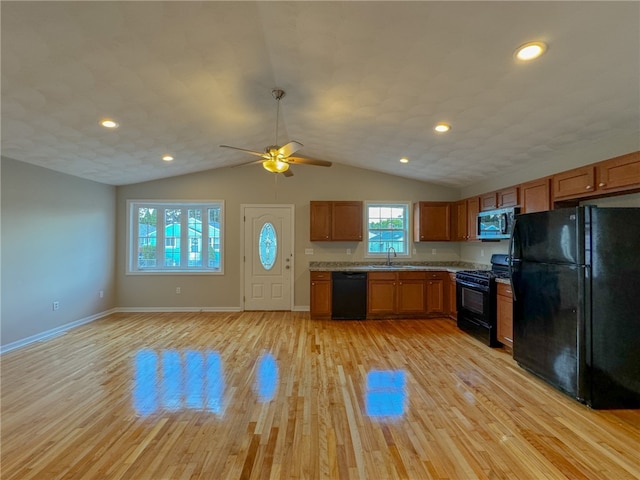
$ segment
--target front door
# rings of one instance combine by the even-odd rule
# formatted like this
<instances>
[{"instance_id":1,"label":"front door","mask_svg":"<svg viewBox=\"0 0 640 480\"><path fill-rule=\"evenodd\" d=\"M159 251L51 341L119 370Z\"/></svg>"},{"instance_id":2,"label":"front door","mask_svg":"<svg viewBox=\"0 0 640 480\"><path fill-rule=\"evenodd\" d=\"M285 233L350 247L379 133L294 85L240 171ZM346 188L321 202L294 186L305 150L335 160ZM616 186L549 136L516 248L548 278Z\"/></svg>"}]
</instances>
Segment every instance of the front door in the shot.
<instances>
[{"instance_id":1,"label":"front door","mask_svg":"<svg viewBox=\"0 0 640 480\"><path fill-rule=\"evenodd\" d=\"M293 205L243 205L242 209L243 219L243 264L244 310L292 310L293 291Z\"/></svg>"}]
</instances>

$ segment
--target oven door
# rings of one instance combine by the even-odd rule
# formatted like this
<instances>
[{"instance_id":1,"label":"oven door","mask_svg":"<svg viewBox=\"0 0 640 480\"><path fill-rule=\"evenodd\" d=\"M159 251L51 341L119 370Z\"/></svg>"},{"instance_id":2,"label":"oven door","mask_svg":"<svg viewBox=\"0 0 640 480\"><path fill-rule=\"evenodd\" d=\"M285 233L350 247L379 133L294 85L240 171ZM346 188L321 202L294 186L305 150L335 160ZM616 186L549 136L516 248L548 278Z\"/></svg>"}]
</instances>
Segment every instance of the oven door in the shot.
<instances>
[{"instance_id":1,"label":"oven door","mask_svg":"<svg viewBox=\"0 0 640 480\"><path fill-rule=\"evenodd\" d=\"M495 294L490 288L466 282L459 279L456 282L457 321L458 327L465 332L470 334L487 345L493 347L501 346L496 337Z\"/></svg>"}]
</instances>

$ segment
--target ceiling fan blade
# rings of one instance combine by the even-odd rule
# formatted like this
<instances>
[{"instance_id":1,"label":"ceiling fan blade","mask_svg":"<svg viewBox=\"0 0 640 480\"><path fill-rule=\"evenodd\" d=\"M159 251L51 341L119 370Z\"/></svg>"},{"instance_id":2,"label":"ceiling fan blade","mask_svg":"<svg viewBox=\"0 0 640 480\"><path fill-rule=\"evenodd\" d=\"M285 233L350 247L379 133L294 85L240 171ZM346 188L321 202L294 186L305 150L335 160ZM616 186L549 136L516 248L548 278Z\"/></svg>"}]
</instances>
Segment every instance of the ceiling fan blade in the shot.
<instances>
[{"instance_id":1,"label":"ceiling fan blade","mask_svg":"<svg viewBox=\"0 0 640 480\"><path fill-rule=\"evenodd\" d=\"M302 164L318 166L329 167L332 165L332 162L328 161L302 157L288 157L287 162L293 164Z\"/></svg>"},{"instance_id":2,"label":"ceiling fan blade","mask_svg":"<svg viewBox=\"0 0 640 480\"><path fill-rule=\"evenodd\" d=\"M253 155L258 156L265 158L264 155L266 154L263 152L257 152L237 147L230 146L228 145L219 145L219 146L224 148L228 148L245 152Z\"/></svg>"},{"instance_id":3,"label":"ceiling fan blade","mask_svg":"<svg viewBox=\"0 0 640 480\"><path fill-rule=\"evenodd\" d=\"M298 150L304 146L300 143L296 141L291 141L278 149L278 153L284 156L284 158L287 158Z\"/></svg>"},{"instance_id":4,"label":"ceiling fan blade","mask_svg":"<svg viewBox=\"0 0 640 480\"><path fill-rule=\"evenodd\" d=\"M283 175L286 177L292 177L294 175L292 171L290 170L292 169L289 169L285 171L284 170Z\"/></svg>"},{"instance_id":5,"label":"ceiling fan blade","mask_svg":"<svg viewBox=\"0 0 640 480\"><path fill-rule=\"evenodd\" d=\"M231 166L231 168L239 167L243 166L256 164L260 164L264 162L264 160L253 160L251 161L245 162Z\"/></svg>"}]
</instances>

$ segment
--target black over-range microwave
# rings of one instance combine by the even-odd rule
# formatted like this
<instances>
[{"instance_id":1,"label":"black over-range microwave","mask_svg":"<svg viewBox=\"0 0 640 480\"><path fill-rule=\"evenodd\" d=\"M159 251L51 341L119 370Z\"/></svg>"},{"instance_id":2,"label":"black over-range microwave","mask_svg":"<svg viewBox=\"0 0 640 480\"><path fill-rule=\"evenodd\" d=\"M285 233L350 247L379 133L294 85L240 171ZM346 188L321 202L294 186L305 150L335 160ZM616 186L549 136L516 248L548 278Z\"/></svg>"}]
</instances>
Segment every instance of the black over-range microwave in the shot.
<instances>
[{"instance_id":1,"label":"black over-range microwave","mask_svg":"<svg viewBox=\"0 0 640 480\"><path fill-rule=\"evenodd\" d=\"M477 217L477 237L482 240L492 240L509 239L513 228L515 216L520 213L520 207L510 207L491 211L480 212Z\"/></svg>"}]
</instances>

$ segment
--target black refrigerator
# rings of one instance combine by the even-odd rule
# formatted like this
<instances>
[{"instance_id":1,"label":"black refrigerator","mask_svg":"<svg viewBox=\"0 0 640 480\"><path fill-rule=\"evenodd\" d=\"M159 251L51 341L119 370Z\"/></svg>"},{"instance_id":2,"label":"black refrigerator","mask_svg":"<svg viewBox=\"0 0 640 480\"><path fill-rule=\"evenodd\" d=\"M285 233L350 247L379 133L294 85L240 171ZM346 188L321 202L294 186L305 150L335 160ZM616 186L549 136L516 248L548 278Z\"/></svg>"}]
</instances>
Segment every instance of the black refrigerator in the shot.
<instances>
[{"instance_id":1,"label":"black refrigerator","mask_svg":"<svg viewBox=\"0 0 640 480\"><path fill-rule=\"evenodd\" d=\"M514 226L510 246L514 307L514 335L513 356L519 365L560 390L595 409L640 408L640 208L599 208L589 206L518 215Z\"/></svg>"}]
</instances>

